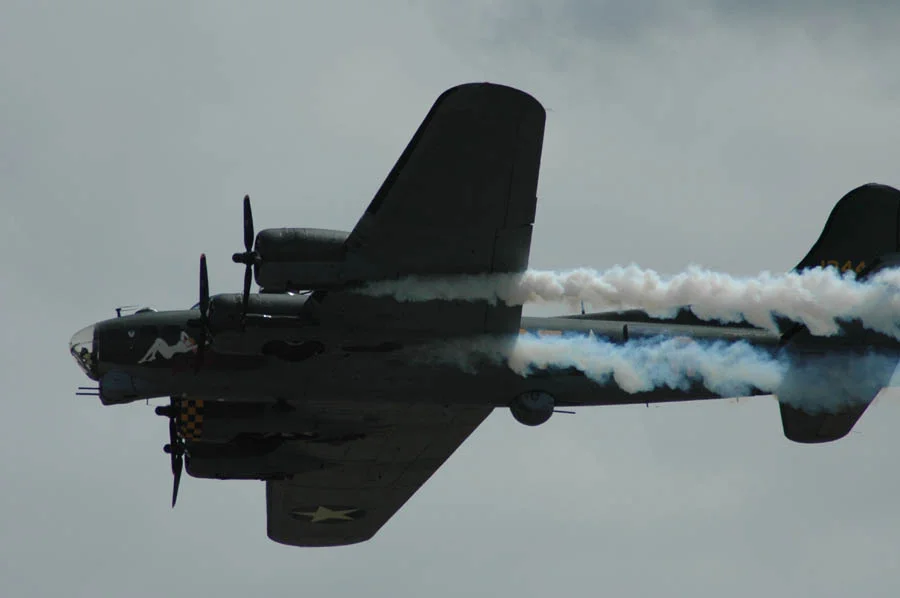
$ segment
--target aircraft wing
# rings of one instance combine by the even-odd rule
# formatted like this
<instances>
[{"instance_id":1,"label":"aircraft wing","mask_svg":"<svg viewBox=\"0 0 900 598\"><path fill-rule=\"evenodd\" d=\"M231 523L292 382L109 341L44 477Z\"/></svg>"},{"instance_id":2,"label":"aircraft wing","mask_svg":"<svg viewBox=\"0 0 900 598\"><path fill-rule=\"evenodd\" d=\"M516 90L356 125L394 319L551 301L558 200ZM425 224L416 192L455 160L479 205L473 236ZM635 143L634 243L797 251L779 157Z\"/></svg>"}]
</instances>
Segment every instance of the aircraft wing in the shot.
<instances>
[{"instance_id":1,"label":"aircraft wing","mask_svg":"<svg viewBox=\"0 0 900 598\"><path fill-rule=\"evenodd\" d=\"M389 272L389 277L520 272L527 268L536 204L536 194L546 112L537 100L522 91L500 85L481 83L461 85L444 92L437 100L345 242L347 260L376 266L372 271ZM331 326L343 321L345 325L469 334L475 332L514 332L518 326L522 308L458 302L398 303L392 299L367 297L338 291L318 292L311 297Z\"/></svg>"},{"instance_id":2,"label":"aircraft wing","mask_svg":"<svg viewBox=\"0 0 900 598\"><path fill-rule=\"evenodd\" d=\"M372 434L344 442L307 444L310 454L328 463L324 469L295 475L291 480L267 482L267 534L273 541L298 546L330 546L357 543L371 538L432 475L490 413L491 408L418 404L414 405L384 404ZM333 413L334 405L323 406L323 411Z\"/></svg>"}]
</instances>

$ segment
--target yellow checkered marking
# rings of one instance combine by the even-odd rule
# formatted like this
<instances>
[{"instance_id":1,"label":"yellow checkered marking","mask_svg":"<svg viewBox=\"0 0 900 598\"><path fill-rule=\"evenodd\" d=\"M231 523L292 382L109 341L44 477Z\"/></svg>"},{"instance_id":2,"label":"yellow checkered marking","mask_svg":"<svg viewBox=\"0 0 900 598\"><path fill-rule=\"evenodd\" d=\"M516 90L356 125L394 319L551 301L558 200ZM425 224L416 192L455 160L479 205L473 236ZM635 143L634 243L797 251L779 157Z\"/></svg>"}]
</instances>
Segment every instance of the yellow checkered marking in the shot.
<instances>
[{"instance_id":1,"label":"yellow checkered marking","mask_svg":"<svg viewBox=\"0 0 900 598\"><path fill-rule=\"evenodd\" d=\"M198 439L202 436L203 408L204 401L201 399L196 400L190 399L186 399L181 402L180 417L180 432L184 440L194 440Z\"/></svg>"}]
</instances>

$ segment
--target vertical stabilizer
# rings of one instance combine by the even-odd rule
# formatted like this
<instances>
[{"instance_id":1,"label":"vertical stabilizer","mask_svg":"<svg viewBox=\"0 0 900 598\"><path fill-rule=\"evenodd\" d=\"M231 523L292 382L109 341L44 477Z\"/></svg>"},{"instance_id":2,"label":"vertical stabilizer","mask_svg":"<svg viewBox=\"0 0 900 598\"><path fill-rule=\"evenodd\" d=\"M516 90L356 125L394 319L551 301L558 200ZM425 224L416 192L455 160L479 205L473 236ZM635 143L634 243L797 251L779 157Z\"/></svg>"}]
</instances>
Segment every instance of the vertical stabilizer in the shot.
<instances>
[{"instance_id":1,"label":"vertical stabilizer","mask_svg":"<svg viewBox=\"0 0 900 598\"><path fill-rule=\"evenodd\" d=\"M896 361L889 358L872 360L869 354L872 344L866 340L877 335L851 323L842 335L827 338L811 336L803 325L790 325L783 337L783 343L795 352L795 357L805 354L830 354L839 359L841 365L849 367L845 377L835 380L824 388L797 364L787 372L779 402L785 436L791 440L803 443L818 443L836 440L848 434L881 388L889 382ZM834 207L818 240L796 267L799 272L808 268L833 266L843 272L852 271L864 278L886 255L900 252L900 191L889 186L877 184L866 184L850 191ZM852 367L867 360L881 364L862 373ZM831 375L836 368L826 368Z\"/></svg>"}]
</instances>

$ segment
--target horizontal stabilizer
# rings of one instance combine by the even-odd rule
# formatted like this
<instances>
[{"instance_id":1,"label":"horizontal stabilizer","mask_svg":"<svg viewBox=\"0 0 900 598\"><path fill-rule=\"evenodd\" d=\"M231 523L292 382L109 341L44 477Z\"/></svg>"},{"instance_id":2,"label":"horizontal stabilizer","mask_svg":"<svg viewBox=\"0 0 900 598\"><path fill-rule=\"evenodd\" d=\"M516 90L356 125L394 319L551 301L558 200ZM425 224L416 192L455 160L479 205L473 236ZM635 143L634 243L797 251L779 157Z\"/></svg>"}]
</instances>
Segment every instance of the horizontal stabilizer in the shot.
<instances>
[{"instance_id":1,"label":"horizontal stabilizer","mask_svg":"<svg viewBox=\"0 0 900 598\"><path fill-rule=\"evenodd\" d=\"M811 414L781 401L780 406L784 434L790 440L801 443L819 443L837 440L847 435L870 403L862 403L850 405L835 413L821 413Z\"/></svg>"},{"instance_id":2,"label":"horizontal stabilizer","mask_svg":"<svg viewBox=\"0 0 900 598\"><path fill-rule=\"evenodd\" d=\"M865 410L882 388L889 384L898 362L897 353L880 353L869 350L861 351L837 351L823 354L805 353L801 350L793 353L790 366L786 372L777 393L780 405L784 434L791 440L803 443L818 443L836 440L848 434Z\"/></svg>"}]
</instances>

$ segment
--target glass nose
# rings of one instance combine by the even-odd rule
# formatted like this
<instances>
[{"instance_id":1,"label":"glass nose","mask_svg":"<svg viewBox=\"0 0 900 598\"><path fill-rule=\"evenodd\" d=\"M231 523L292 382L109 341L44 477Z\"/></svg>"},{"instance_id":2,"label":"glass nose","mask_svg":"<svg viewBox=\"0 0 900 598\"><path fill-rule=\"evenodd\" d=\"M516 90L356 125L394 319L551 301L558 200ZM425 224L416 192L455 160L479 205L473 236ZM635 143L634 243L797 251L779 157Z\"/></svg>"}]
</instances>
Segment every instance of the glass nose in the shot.
<instances>
[{"instance_id":1,"label":"glass nose","mask_svg":"<svg viewBox=\"0 0 900 598\"><path fill-rule=\"evenodd\" d=\"M95 337L95 326L91 325L80 330L74 334L69 343L71 353L82 370L86 373L88 377L94 380L98 380L96 345L94 341Z\"/></svg>"}]
</instances>

